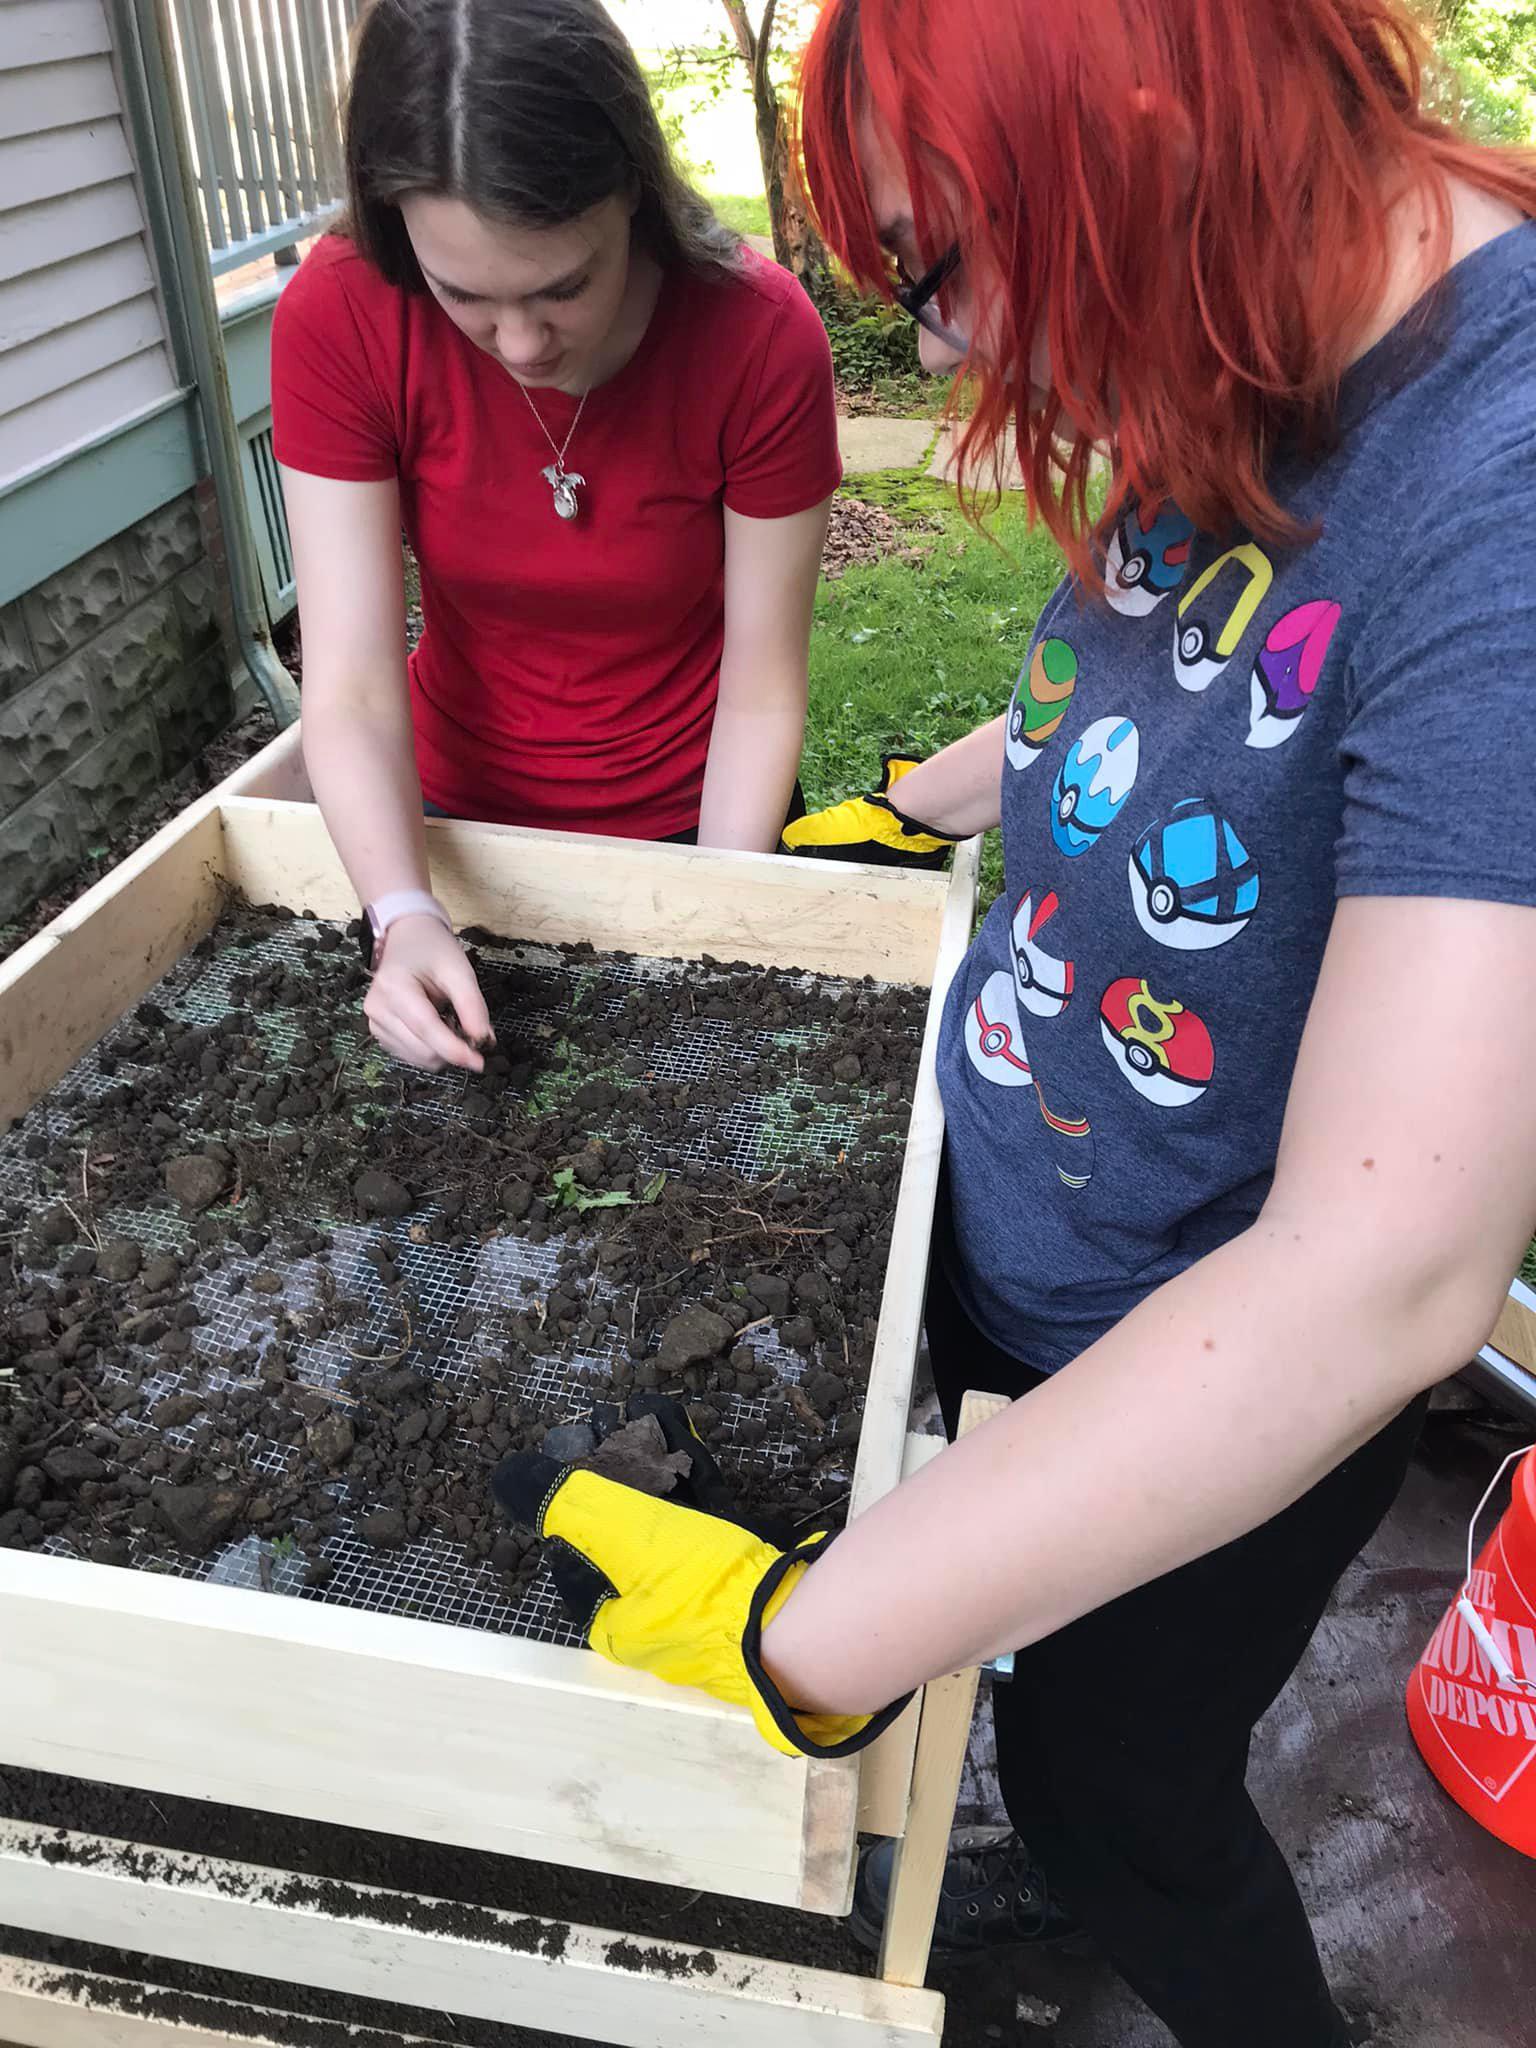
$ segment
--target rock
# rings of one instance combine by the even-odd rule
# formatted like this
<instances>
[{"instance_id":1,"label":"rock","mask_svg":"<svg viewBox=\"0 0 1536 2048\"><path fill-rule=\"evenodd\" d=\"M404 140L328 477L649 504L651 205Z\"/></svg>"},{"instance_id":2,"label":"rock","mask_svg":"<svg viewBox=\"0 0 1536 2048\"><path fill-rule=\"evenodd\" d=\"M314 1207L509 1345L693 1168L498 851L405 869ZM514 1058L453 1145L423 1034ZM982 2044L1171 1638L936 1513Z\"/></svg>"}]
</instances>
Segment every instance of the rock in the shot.
<instances>
[{"instance_id":1,"label":"rock","mask_svg":"<svg viewBox=\"0 0 1536 2048\"><path fill-rule=\"evenodd\" d=\"M360 1517L356 1524L356 1532L361 1540L373 1547L384 1549L397 1548L405 1543L408 1534L405 1515L400 1508L384 1508Z\"/></svg>"},{"instance_id":2,"label":"rock","mask_svg":"<svg viewBox=\"0 0 1536 2048\"><path fill-rule=\"evenodd\" d=\"M545 1455L559 1462L573 1464L582 1459L590 1458L597 1448L597 1438L588 1424L575 1423L556 1426L548 1430L541 1448Z\"/></svg>"},{"instance_id":3,"label":"rock","mask_svg":"<svg viewBox=\"0 0 1536 2048\"><path fill-rule=\"evenodd\" d=\"M162 1292L177 1284L180 1277L180 1264L172 1254L163 1252L154 1255L144 1264L142 1276L145 1291L152 1293Z\"/></svg>"},{"instance_id":4,"label":"rock","mask_svg":"<svg viewBox=\"0 0 1536 2048\"><path fill-rule=\"evenodd\" d=\"M42 1460L42 1470L56 1487L72 1488L86 1481L101 1480L107 1476L108 1468L100 1458L83 1447L68 1447L48 1453Z\"/></svg>"},{"instance_id":5,"label":"rock","mask_svg":"<svg viewBox=\"0 0 1536 2048\"><path fill-rule=\"evenodd\" d=\"M269 1269L264 1269L251 1275L246 1283L249 1291L262 1296L275 1296L282 1293L284 1285L282 1277L277 1273Z\"/></svg>"},{"instance_id":6,"label":"rock","mask_svg":"<svg viewBox=\"0 0 1536 2048\"><path fill-rule=\"evenodd\" d=\"M16 1482L21 1469L20 1453L10 1444L0 1444L0 1514L11 1508Z\"/></svg>"},{"instance_id":7,"label":"rock","mask_svg":"<svg viewBox=\"0 0 1536 2048\"><path fill-rule=\"evenodd\" d=\"M749 1293L762 1304L765 1311L773 1316L781 1316L788 1312L792 1293L788 1281L782 1276L766 1272L754 1271L746 1274L744 1283Z\"/></svg>"},{"instance_id":8,"label":"rock","mask_svg":"<svg viewBox=\"0 0 1536 2048\"><path fill-rule=\"evenodd\" d=\"M59 1271L67 1277L80 1278L89 1277L96 1269L98 1255L95 1249L89 1246L80 1246L73 1250L60 1263Z\"/></svg>"},{"instance_id":9,"label":"rock","mask_svg":"<svg viewBox=\"0 0 1536 2048\"><path fill-rule=\"evenodd\" d=\"M370 1169L361 1175L353 1187L354 1198L361 1213L395 1218L404 1216L415 1206L414 1198L404 1184L378 1169Z\"/></svg>"},{"instance_id":10,"label":"rock","mask_svg":"<svg viewBox=\"0 0 1536 2048\"><path fill-rule=\"evenodd\" d=\"M669 1452L663 1427L654 1415L643 1415L609 1435L586 1462L589 1470L657 1497L672 1493L679 1479L689 1475L693 1463L687 1451Z\"/></svg>"},{"instance_id":11,"label":"rock","mask_svg":"<svg viewBox=\"0 0 1536 2048\"><path fill-rule=\"evenodd\" d=\"M832 1297L829 1283L820 1273L809 1271L798 1276L794 1284L795 1295L800 1303L814 1305L824 1303Z\"/></svg>"},{"instance_id":12,"label":"rock","mask_svg":"<svg viewBox=\"0 0 1536 2048\"><path fill-rule=\"evenodd\" d=\"M13 1488L13 1503L18 1510L29 1511L34 1510L43 1497L46 1483L42 1469L35 1465L24 1465L16 1475Z\"/></svg>"},{"instance_id":13,"label":"rock","mask_svg":"<svg viewBox=\"0 0 1536 2048\"><path fill-rule=\"evenodd\" d=\"M834 1064L832 1072L834 1080L843 1083L857 1082L861 1078L862 1070L859 1058L855 1055L850 1053L838 1059Z\"/></svg>"},{"instance_id":14,"label":"rock","mask_svg":"<svg viewBox=\"0 0 1536 2048\"><path fill-rule=\"evenodd\" d=\"M656 1363L663 1376L675 1376L689 1367L713 1359L732 1343L735 1333L731 1326L720 1314L694 1303L672 1320L664 1332Z\"/></svg>"},{"instance_id":15,"label":"rock","mask_svg":"<svg viewBox=\"0 0 1536 2048\"><path fill-rule=\"evenodd\" d=\"M403 1449L421 1441L426 1434L430 1418L427 1410L423 1408L408 1414L396 1427L394 1432L396 1444Z\"/></svg>"},{"instance_id":16,"label":"rock","mask_svg":"<svg viewBox=\"0 0 1536 2048\"><path fill-rule=\"evenodd\" d=\"M311 1563L306 1570L303 1583L306 1587L321 1588L328 1584L335 1572L334 1565L322 1558Z\"/></svg>"},{"instance_id":17,"label":"rock","mask_svg":"<svg viewBox=\"0 0 1536 2048\"><path fill-rule=\"evenodd\" d=\"M619 1090L609 1081L595 1077L582 1083L575 1091L573 1101L576 1107L585 1110L599 1110L611 1107L618 1100Z\"/></svg>"},{"instance_id":18,"label":"rock","mask_svg":"<svg viewBox=\"0 0 1536 2048\"><path fill-rule=\"evenodd\" d=\"M515 1222L521 1220L527 1215L533 1199L533 1190L527 1182L514 1179L502 1184L498 1192L500 1205L504 1215Z\"/></svg>"},{"instance_id":19,"label":"rock","mask_svg":"<svg viewBox=\"0 0 1536 2048\"><path fill-rule=\"evenodd\" d=\"M158 1430L168 1430L181 1426L203 1411L202 1398L192 1393L179 1393L164 1397L151 1409L150 1420Z\"/></svg>"},{"instance_id":20,"label":"rock","mask_svg":"<svg viewBox=\"0 0 1536 2048\"><path fill-rule=\"evenodd\" d=\"M342 1413L334 1411L323 1417L310 1428L307 1434L307 1447L311 1456L328 1468L340 1466L351 1456L355 1445L355 1430L351 1419Z\"/></svg>"},{"instance_id":21,"label":"rock","mask_svg":"<svg viewBox=\"0 0 1536 2048\"><path fill-rule=\"evenodd\" d=\"M168 1191L186 1212L195 1213L208 1208L224 1190L228 1183L228 1170L223 1163L200 1154L182 1156L166 1163L163 1170L164 1183Z\"/></svg>"},{"instance_id":22,"label":"rock","mask_svg":"<svg viewBox=\"0 0 1536 2048\"><path fill-rule=\"evenodd\" d=\"M232 1484L173 1484L158 1482L152 1487L152 1498L163 1524L179 1546L195 1554L203 1555L229 1532L242 1511L245 1496L242 1489Z\"/></svg>"},{"instance_id":23,"label":"rock","mask_svg":"<svg viewBox=\"0 0 1536 2048\"><path fill-rule=\"evenodd\" d=\"M791 1349L805 1351L814 1344L816 1335L815 1327L809 1318L802 1315L790 1319L781 1326L779 1334L784 1345Z\"/></svg>"},{"instance_id":24,"label":"rock","mask_svg":"<svg viewBox=\"0 0 1536 2048\"><path fill-rule=\"evenodd\" d=\"M97 1271L103 1277L114 1282L125 1283L137 1278L142 1261L141 1248L135 1240L120 1236L106 1240L98 1254Z\"/></svg>"}]
</instances>

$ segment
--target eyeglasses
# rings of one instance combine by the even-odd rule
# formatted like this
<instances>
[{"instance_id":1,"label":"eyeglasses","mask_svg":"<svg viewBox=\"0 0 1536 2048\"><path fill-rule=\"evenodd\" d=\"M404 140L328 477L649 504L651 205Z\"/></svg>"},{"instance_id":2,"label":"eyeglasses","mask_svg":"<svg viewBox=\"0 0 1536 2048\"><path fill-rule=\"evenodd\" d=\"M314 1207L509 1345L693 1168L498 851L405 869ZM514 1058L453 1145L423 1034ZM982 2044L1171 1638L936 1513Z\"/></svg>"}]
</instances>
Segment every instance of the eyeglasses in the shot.
<instances>
[{"instance_id":1,"label":"eyeglasses","mask_svg":"<svg viewBox=\"0 0 1536 2048\"><path fill-rule=\"evenodd\" d=\"M969 337L945 323L936 302L938 293L960 267L962 259L959 245L955 244L915 282L910 279L899 259L896 265L900 286L895 295L896 303L923 328L947 347L963 354L970 352Z\"/></svg>"}]
</instances>

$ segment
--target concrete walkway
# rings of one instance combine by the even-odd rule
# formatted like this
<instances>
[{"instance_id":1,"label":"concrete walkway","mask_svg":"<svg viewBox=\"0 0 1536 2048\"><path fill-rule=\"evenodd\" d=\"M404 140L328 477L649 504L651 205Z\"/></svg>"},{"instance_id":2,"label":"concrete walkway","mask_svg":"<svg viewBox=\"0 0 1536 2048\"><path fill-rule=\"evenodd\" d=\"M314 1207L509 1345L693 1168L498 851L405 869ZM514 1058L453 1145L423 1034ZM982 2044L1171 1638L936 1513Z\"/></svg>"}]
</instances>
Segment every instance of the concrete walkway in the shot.
<instances>
[{"instance_id":1,"label":"concrete walkway","mask_svg":"<svg viewBox=\"0 0 1536 2048\"><path fill-rule=\"evenodd\" d=\"M846 476L851 477L895 469L912 469L940 481L954 483L956 435L950 425L940 425L931 419L870 416L838 416L839 443ZM1000 484L1007 491L1023 490L1023 480L1015 450L1009 445Z\"/></svg>"}]
</instances>

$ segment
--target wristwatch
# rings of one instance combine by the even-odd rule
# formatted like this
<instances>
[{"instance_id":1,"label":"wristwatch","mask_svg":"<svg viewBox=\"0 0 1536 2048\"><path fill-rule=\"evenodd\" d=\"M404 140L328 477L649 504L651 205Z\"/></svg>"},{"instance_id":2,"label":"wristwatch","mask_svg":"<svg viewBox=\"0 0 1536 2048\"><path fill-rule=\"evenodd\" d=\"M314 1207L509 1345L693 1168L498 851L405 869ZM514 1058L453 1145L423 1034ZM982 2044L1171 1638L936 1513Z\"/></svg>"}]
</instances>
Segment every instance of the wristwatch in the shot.
<instances>
[{"instance_id":1,"label":"wristwatch","mask_svg":"<svg viewBox=\"0 0 1536 2048\"><path fill-rule=\"evenodd\" d=\"M422 890L406 890L389 893L363 906L361 917L356 927L363 963L371 971L377 971L382 960L386 935L391 926L402 918L413 915L431 915L451 932L452 922L446 910L434 896Z\"/></svg>"}]
</instances>

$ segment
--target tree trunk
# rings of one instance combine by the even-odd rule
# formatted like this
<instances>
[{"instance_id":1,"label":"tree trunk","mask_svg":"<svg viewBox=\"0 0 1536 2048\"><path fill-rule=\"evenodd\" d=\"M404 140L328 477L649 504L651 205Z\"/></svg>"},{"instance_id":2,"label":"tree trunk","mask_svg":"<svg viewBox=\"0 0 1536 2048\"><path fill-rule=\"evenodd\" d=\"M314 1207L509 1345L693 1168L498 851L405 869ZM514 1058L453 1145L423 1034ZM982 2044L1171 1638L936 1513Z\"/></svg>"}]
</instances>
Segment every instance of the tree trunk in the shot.
<instances>
[{"instance_id":1,"label":"tree trunk","mask_svg":"<svg viewBox=\"0 0 1536 2048\"><path fill-rule=\"evenodd\" d=\"M745 0L721 0L741 56L751 78L757 143L776 260L798 277L815 298L826 282L829 268L826 250L795 197L789 157L789 131L770 71L771 42L777 0L766 0L760 23L754 30L747 14Z\"/></svg>"}]
</instances>

